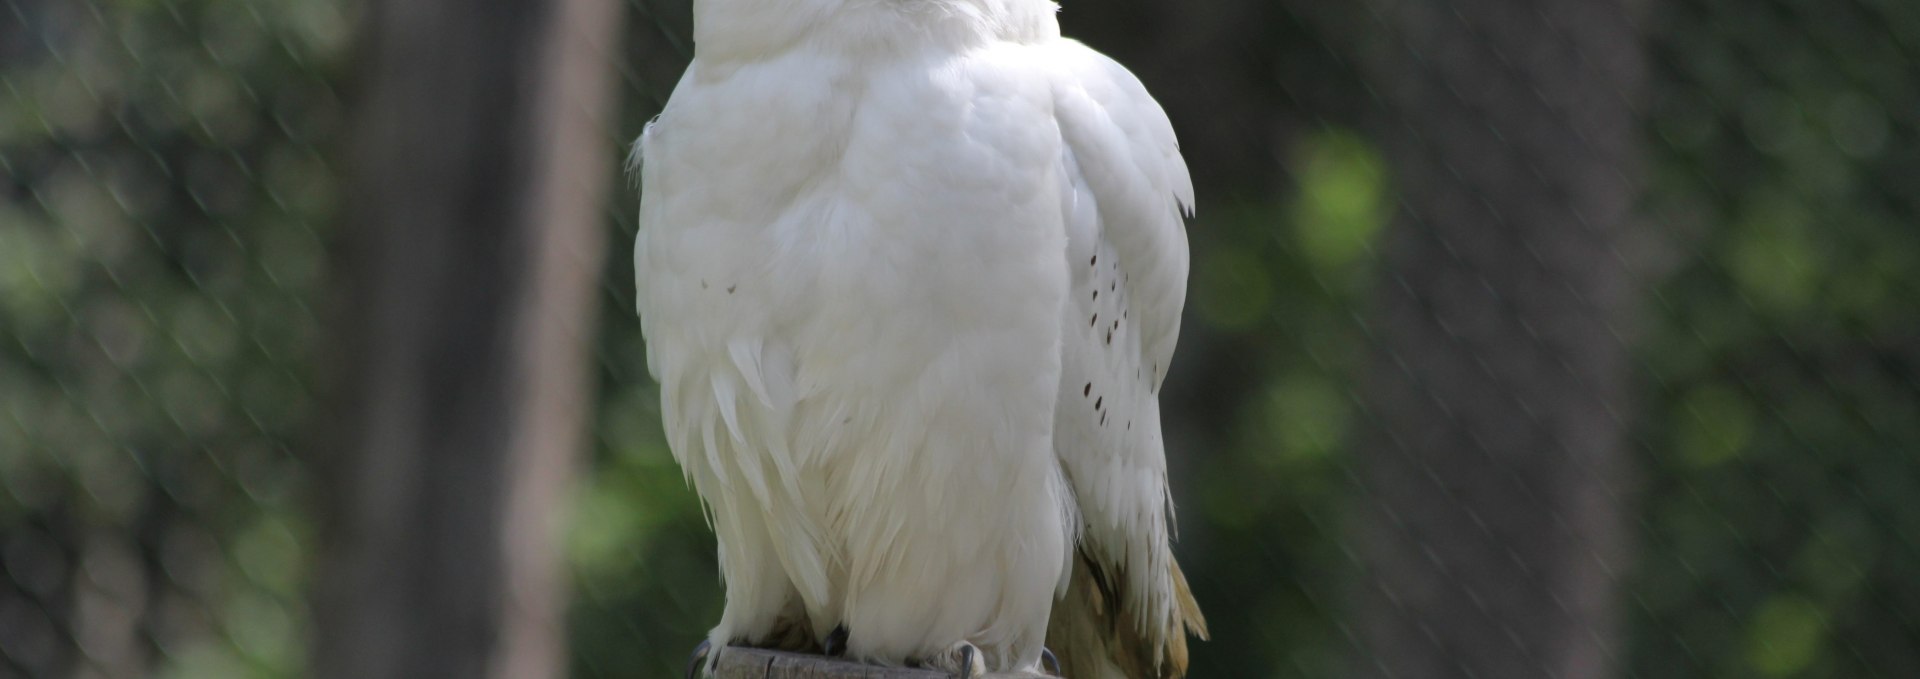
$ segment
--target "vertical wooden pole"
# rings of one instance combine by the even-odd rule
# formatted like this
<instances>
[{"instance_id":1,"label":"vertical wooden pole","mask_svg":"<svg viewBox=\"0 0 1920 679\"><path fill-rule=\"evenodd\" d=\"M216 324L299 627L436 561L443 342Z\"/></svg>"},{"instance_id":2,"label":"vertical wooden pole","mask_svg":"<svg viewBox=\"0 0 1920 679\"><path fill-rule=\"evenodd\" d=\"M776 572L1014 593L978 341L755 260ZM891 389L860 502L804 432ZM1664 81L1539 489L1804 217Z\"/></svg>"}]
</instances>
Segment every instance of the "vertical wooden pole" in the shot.
<instances>
[{"instance_id":1,"label":"vertical wooden pole","mask_svg":"<svg viewBox=\"0 0 1920 679\"><path fill-rule=\"evenodd\" d=\"M1370 396L1373 425L1361 458L1365 488L1360 543L1368 565L1355 626L1363 647L1353 677L1607 677L1617 663L1616 580L1627 570L1623 479L1628 442L1629 312L1633 281L1622 238L1631 226L1637 193L1638 99L1643 57L1628 3L1621 0L1554 0L1519 4L1500 0L1374 0L1387 47L1376 78L1390 107L1382 125L1404 208L1385 247L1388 273L1379 284L1378 344Z\"/></svg>"},{"instance_id":2,"label":"vertical wooden pole","mask_svg":"<svg viewBox=\"0 0 1920 679\"><path fill-rule=\"evenodd\" d=\"M605 147L602 128L610 107L609 54L620 7L612 0L388 0L367 6L339 277L346 305L333 328L343 363L331 404L339 424L326 451L324 547L314 594L319 636L313 659L316 676L339 679L466 677L534 679L564 675L563 588L559 570L558 501L570 474L588 405L593 296L604 244L597 217L619 150Z\"/></svg>"}]
</instances>

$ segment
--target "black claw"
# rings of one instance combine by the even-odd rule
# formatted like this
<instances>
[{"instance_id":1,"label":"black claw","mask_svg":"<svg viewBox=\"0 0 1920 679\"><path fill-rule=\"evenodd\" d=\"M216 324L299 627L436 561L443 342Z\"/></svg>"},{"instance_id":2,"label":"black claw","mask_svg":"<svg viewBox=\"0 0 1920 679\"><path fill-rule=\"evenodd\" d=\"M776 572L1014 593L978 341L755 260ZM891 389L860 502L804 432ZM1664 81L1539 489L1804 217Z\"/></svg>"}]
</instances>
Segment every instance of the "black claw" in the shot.
<instances>
[{"instance_id":1,"label":"black claw","mask_svg":"<svg viewBox=\"0 0 1920 679\"><path fill-rule=\"evenodd\" d=\"M973 669L976 654L974 648L970 645L962 648L962 657L960 669L960 675L961 679L970 679L974 676Z\"/></svg>"},{"instance_id":2,"label":"black claw","mask_svg":"<svg viewBox=\"0 0 1920 679\"><path fill-rule=\"evenodd\" d=\"M697 679L704 668L705 662L711 650L711 641L703 639L692 652L687 664L685 674L685 679Z\"/></svg>"},{"instance_id":3,"label":"black claw","mask_svg":"<svg viewBox=\"0 0 1920 679\"><path fill-rule=\"evenodd\" d=\"M833 657L841 657L845 655L849 634L848 630L842 625L834 628L823 642L823 650L826 655Z\"/></svg>"},{"instance_id":4,"label":"black claw","mask_svg":"<svg viewBox=\"0 0 1920 679\"><path fill-rule=\"evenodd\" d=\"M1057 656L1050 649L1043 647L1041 659L1043 664L1051 675L1057 677L1063 677Z\"/></svg>"}]
</instances>

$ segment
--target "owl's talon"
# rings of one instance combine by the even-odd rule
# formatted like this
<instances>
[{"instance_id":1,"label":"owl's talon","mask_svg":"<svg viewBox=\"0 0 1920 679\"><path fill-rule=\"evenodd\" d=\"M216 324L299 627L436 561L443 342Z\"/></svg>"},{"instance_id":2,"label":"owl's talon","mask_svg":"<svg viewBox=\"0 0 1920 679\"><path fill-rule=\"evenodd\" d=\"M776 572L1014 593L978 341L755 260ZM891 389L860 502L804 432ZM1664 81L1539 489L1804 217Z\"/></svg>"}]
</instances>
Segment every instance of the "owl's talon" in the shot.
<instances>
[{"instance_id":1,"label":"owl's talon","mask_svg":"<svg viewBox=\"0 0 1920 679\"><path fill-rule=\"evenodd\" d=\"M1043 647L1041 657L1042 664L1049 675L1056 677L1062 677L1059 661L1057 657L1050 649Z\"/></svg>"},{"instance_id":2,"label":"owl's talon","mask_svg":"<svg viewBox=\"0 0 1920 679\"><path fill-rule=\"evenodd\" d=\"M693 651L687 663L685 674L685 679L696 679L700 676L712 649L711 641L703 639Z\"/></svg>"},{"instance_id":3,"label":"owl's talon","mask_svg":"<svg viewBox=\"0 0 1920 679\"><path fill-rule=\"evenodd\" d=\"M981 656L981 651L971 643L963 640L952 645L945 650L931 657L922 659L919 663L921 667L951 673L956 679L976 679L986 674L987 667Z\"/></svg>"},{"instance_id":4,"label":"owl's talon","mask_svg":"<svg viewBox=\"0 0 1920 679\"><path fill-rule=\"evenodd\" d=\"M834 628L822 643L822 648L825 655L832 657L844 657L849 636L849 631L842 625Z\"/></svg>"}]
</instances>

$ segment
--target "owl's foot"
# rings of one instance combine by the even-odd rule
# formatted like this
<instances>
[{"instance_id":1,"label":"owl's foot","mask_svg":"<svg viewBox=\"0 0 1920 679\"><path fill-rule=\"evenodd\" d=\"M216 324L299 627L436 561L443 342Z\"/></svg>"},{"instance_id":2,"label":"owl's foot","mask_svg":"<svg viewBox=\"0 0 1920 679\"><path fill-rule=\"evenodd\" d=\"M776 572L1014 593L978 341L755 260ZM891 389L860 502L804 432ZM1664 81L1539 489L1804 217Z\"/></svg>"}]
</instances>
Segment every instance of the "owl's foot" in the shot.
<instances>
[{"instance_id":1,"label":"owl's foot","mask_svg":"<svg viewBox=\"0 0 1920 679\"><path fill-rule=\"evenodd\" d=\"M968 642L962 641L955 644L946 651L924 661L925 667L949 672L959 679L974 679L985 674L985 663L979 648Z\"/></svg>"},{"instance_id":2,"label":"owl's foot","mask_svg":"<svg viewBox=\"0 0 1920 679\"><path fill-rule=\"evenodd\" d=\"M848 641L849 633L843 624L834 628L822 643L822 649L825 655L832 657L844 657Z\"/></svg>"},{"instance_id":3,"label":"owl's foot","mask_svg":"<svg viewBox=\"0 0 1920 679\"><path fill-rule=\"evenodd\" d=\"M711 641L703 639L694 649L687 662L685 674L685 679L695 679L704 674L708 664L708 659L712 649Z\"/></svg>"},{"instance_id":4,"label":"owl's foot","mask_svg":"<svg viewBox=\"0 0 1920 679\"><path fill-rule=\"evenodd\" d=\"M1041 657L1042 665L1048 675L1055 677L1062 677L1059 661L1057 657L1050 649L1043 647Z\"/></svg>"}]
</instances>

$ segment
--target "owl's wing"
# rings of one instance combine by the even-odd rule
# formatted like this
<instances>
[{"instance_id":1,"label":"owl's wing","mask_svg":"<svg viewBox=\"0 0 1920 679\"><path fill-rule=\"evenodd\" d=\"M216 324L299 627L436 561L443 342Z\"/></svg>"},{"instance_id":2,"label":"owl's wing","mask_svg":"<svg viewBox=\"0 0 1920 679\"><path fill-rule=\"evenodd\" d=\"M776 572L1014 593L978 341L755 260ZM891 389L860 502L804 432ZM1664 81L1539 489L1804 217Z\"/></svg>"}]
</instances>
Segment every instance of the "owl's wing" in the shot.
<instances>
[{"instance_id":1,"label":"owl's wing","mask_svg":"<svg viewBox=\"0 0 1920 679\"><path fill-rule=\"evenodd\" d=\"M1056 410L1055 447L1083 517L1083 534L1066 597L1056 609L1048 640L1073 677L1167 677L1185 673L1187 632L1205 637L1205 625L1170 550L1171 507L1157 397L1177 340L1189 265L1183 218L1193 204L1193 186L1167 116L1133 75L1115 62L1075 41L1062 40L1049 50L1055 72L1055 112L1065 144L1066 219L1072 283L1062 342L1063 382Z\"/></svg>"}]
</instances>

